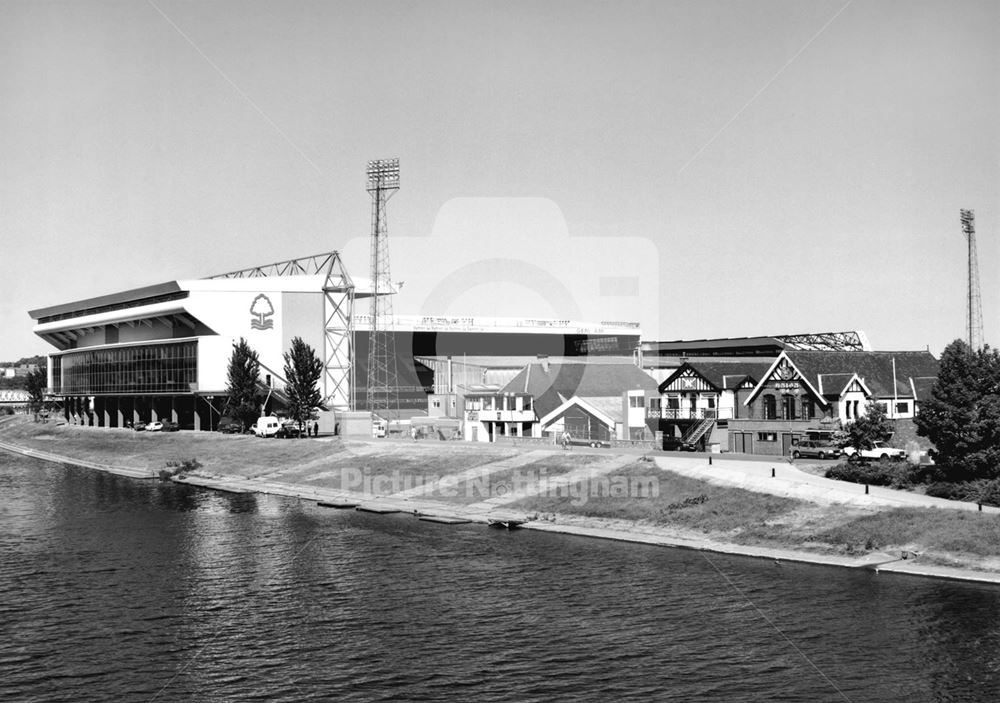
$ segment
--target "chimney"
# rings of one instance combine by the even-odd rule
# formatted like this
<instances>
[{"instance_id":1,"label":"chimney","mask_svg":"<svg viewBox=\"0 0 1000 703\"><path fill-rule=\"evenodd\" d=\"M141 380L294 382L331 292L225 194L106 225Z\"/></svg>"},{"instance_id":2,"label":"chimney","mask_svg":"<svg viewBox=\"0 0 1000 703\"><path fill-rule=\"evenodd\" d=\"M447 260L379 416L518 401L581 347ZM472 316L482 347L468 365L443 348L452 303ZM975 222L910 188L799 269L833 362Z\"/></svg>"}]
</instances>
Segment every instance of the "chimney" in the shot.
<instances>
[{"instance_id":1,"label":"chimney","mask_svg":"<svg viewBox=\"0 0 1000 703\"><path fill-rule=\"evenodd\" d=\"M546 374L549 372L549 359L548 355L540 354L536 356L543 369Z\"/></svg>"}]
</instances>

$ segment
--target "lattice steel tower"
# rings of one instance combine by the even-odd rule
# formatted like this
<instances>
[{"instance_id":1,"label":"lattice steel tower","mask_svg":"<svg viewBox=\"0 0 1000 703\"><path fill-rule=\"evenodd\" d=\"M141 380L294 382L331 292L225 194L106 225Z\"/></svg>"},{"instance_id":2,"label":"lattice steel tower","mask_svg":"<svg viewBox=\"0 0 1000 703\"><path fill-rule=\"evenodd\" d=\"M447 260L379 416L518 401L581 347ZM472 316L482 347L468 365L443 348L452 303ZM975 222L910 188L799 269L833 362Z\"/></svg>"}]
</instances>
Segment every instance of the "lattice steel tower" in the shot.
<instances>
[{"instance_id":1,"label":"lattice steel tower","mask_svg":"<svg viewBox=\"0 0 1000 703\"><path fill-rule=\"evenodd\" d=\"M967 338L970 348L975 351L983 347L983 325L977 251L975 239L974 210L961 210L960 213L963 232L967 240L968 248L968 281L967 304Z\"/></svg>"},{"instance_id":2,"label":"lattice steel tower","mask_svg":"<svg viewBox=\"0 0 1000 703\"><path fill-rule=\"evenodd\" d=\"M369 411L387 422L399 418L398 383L395 349L392 296L395 292L390 277L386 203L399 189L399 159L369 161L367 165L367 189L372 198L371 274L372 294L370 301L370 315L371 329L369 341L367 388L367 402Z\"/></svg>"}]
</instances>

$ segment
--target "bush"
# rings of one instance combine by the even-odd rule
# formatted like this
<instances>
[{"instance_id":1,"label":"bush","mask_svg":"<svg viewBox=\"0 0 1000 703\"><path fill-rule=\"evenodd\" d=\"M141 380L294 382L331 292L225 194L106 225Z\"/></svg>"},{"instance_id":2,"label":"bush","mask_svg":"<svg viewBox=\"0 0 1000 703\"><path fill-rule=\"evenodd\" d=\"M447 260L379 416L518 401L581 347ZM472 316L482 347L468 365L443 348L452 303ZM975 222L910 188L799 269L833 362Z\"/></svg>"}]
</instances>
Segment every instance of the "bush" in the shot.
<instances>
[{"instance_id":1,"label":"bush","mask_svg":"<svg viewBox=\"0 0 1000 703\"><path fill-rule=\"evenodd\" d=\"M913 486L917 473L911 465L904 461L887 460L869 463L842 463L829 469L824 475L828 478L856 483L899 488L905 488Z\"/></svg>"},{"instance_id":2,"label":"bush","mask_svg":"<svg viewBox=\"0 0 1000 703\"><path fill-rule=\"evenodd\" d=\"M192 457L191 459L176 461L168 461L165 468L160 470L158 474L160 479L165 481L170 480L175 476L198 470L203 466L197 459Z\"/></svg>"},{"instance_id":3,"label":"bush","mask_svg":"<svg viewBox=\"0 0 1000 703\"><path fill-rule=\"evenodd\" d=\"M1000 506L1000 479L978 479L973 481L959 482L939 482L929 485L926 491L926 495L942 498L984 504L982 505Z\"/></svg>"},{"instance_id":4,"label":"bush","mask_svg":"<svg viewBox=\"0 0 1000 703\"><path fill-rule=\"evenodd\" d=\"M939 481L929 485L926 490L926 495L941 498L952 500L963 500L965 493L965 483L955 483Z\"/></svg>"}]
</instances>

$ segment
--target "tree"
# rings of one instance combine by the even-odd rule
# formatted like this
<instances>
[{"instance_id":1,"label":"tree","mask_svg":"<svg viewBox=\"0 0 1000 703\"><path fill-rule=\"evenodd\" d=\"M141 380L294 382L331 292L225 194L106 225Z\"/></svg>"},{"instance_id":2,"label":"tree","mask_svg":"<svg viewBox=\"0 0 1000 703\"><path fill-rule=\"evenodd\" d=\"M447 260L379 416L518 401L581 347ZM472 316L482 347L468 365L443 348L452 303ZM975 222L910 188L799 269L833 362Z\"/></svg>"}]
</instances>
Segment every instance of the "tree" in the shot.
<instances>
[{"instance_id":1,"label":"tree","mask_svg":"<svg viewBox=\"0 0 1000 703\"><path fill-rule=\"evenodd\" d=\"M244 429L253 424L260 413L260 403L259 380L260 366L258 354L252 349L244 338L240 338L239 344L234 345L228 368L227 389L228 398L224 411L239 422Z\"/></svg>"},{"instance_id":2,"label":"tree","mask_svg":"<svg viewBox=\"0 0 1000 703\"><path fill-rule=\"evenodd\" d=\"M283 355L285 363L284 370L286 381L285 391L288 397L288 410L290 417L298 423L301 435L304 423L310 419L313 409L321 403L322 397L318 386L323 370L323 365L313 349L298 336L292 339L291 349Z\"/></svg>"},{"instance_id":3,"label":"tree","mask_svg":"<svg viewBox=\"0 0 1000 703\"><path fill-rule=\"evenodd\" d=\"M887 417L885 411L881 405L874 402L870 402L864 415L854 420L845 427L846 439L846 444L858 450L869 450L874 448L875 442L886 441L893 433L894 429Z\"/></svg>"},{"instance_id":4,"label":"tree","mask_svg":"<svg viewBox=\"0 0 1000 703\"><path fill-rule=\"evenodd\" d=\"M45 391L47 387L47 367L40 367L28 373L26 384L26 389L30 397L29 404L34 415L35 422L39 420L38 413L43 408Z\"/></svg>"},{"instance_id":5,"label":"tree","mask_svg":"<svg viewBox=\"0 0 1000 703\"><path fill-rule=\"evenodd\" d=\"M941 357L938 375L930 396L921 403L919 412L915 419L918 434L927 437L935 446L937 453L936 459L945 477L950 480L968 480L1000 477L1000 352L987 346L979 350L973 350L962 340L956 340L946 347Z\"/></svg>"}]
</instances>

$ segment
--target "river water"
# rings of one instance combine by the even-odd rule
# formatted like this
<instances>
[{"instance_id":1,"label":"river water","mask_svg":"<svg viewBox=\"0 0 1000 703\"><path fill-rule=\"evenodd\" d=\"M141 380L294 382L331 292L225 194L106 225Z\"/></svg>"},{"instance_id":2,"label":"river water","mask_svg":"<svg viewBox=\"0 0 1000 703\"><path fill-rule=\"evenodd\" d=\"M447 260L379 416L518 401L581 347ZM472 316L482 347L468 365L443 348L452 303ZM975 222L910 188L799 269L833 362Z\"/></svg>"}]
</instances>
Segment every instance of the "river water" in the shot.
<instances>
[{"instance_id":1,"label":"river water","mask_svg":"<svg viewBox=\"0 0 1000 703\"><path fill-rule=\"evenodd\" d=\"M498 532L478 525L449 526L420 522L408 515L384 516L326 509L288 498L223 494L160 482L140 481L0 454L0 701L370 701L397 700L519 701L977 701L1000 701L1000 588L765 561L524 531Z\"/></svg>"}]
</instances>

